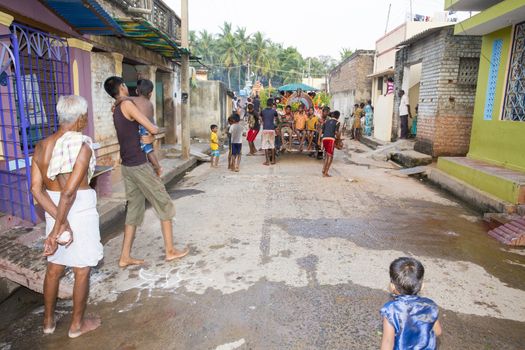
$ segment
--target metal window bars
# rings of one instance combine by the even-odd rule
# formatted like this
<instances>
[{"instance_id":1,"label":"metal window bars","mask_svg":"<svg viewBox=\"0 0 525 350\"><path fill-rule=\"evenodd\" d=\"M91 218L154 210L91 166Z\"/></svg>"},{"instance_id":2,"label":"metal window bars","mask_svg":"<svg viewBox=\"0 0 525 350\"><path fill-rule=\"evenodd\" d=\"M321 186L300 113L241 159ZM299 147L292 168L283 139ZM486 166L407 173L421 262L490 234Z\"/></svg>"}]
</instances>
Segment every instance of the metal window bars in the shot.
<instances>
[{"instance_id":1,"label":"metal window bars","mask_svg":"<svg viewBox=\"0 0 525 350\"><path fill-rule=\"evenodd\" d=\"M16 23L11 26L12 34L0 36L0 212L20 217L33 222L38 221L33 200L30 190L30 168L33 151L37 142L55 132L59 126L56 111L58 96L71 93L70 65L67 42L60 38Z\"/></svg>"},{"instance_id":2,"label":"metal window bars","mask_svg":"<svg viewBox=\"0 0 525 350\"><path fill-rule=\"evenodd\" d=\"M525 122L525 22L516 25L514 31L513 45L507 82L506 92L503 115L503 120L516 121Z\"/></svg>"}]
</instances>

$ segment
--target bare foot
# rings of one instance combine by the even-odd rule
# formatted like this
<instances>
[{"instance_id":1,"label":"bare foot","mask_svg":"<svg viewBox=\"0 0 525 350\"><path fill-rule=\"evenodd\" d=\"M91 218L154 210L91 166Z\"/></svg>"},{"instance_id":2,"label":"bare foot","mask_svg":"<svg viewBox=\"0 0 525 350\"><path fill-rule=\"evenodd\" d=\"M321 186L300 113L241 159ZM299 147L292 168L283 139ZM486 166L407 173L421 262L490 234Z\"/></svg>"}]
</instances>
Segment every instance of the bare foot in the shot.
<instances>
[{"instance_id":1,"label":"bare foot","mask_svg":"<svg viewBox=\"0 0 525 350\"><path fill-rule=\"evenodd\" d=\"M131 258L120 258L120 259L118 264L120 268L124 268L131 265L142 265L146 262L142 259L136 259L129 257Z\"/></svg>"},{"instance_id":2,"label":"bare foot","mask_svg":"<svg viewBox=\"0 0 525 350\"><path fill-rule=\"evenodd\" d=\"M168 261L172 261L176 259L179 259L187 255L190 251L190 250L187 246L185 249L181 251L174 248L172 250L169 254L166 254L166 256L165 261L170 262Z\"/></svg>"},{"instance_id":3,"label":"bare foot","mask_svg":"<svg viewBox=\"0 0 525 350\"><path fill-rule=\"evenodd\" d=\"M330 177L332 176L327 173L323 173L323 177Z\"/></svg>"},{"instance_id":4,"label":"bare foot","mask_svg":"<svg viewBox=\"0 0 525 350\"><path fill-rule=\"evenodd\" d=\"M275 161L271 161L271 164L274 165L277 163Z\"/></svg>"},{"instance_id":5,"label":"bare foot","mask_svg":"<svg viewBox=\"0 0 525 350\"><path fill-rule=\"evenodd\" d=\"M68 336L71 338L76 338L88 332L92 331L96 329L101 325L101 321L100 317L96 316L92 316L88 317L85 317L82 322L81 326L79 328L75 329L70 328L69 331Z\"/></svg>"},{"instance_id":6,"label":"bare foot","mask_svg":"<svg viewBox=\"0 0 525 350\"><path fill-rule=\"evenodd\" d=\"M162 177L161 176L163 172L163 171L162 167L159 167L154 169L158 177Z\"/></svg>"},{"instance_id":7,"label":"bare foot","mask_svg":"<svg viewBox=\"0 0 525 350\"><path fill-rule=\"evenodd\" d=\"M54 319L53 319L49 321L44 321L43 333L46 334L53 334L55 330L56 326L56 323Z\"/></svg>"},{"instance_id":8,"label":"bare foot","mask_svg":"<svg viewBox=\"0 0 525 350\"><path fill-rule=\"evenodd\" d=\"M267 162L264 162L263 165L267 166L271 165Z\"/></svg>"}]
</instances>

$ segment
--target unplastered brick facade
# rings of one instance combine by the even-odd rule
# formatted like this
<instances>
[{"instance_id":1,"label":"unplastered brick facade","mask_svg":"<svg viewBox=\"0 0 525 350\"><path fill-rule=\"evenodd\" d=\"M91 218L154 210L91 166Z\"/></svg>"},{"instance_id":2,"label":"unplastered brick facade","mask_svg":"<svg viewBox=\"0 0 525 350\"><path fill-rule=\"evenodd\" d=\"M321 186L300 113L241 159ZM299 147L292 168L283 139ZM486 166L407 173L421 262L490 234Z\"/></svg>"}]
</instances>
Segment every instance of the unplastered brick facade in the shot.
<instances>
[{"instance_id":1,"label":"unplastered brick facade","mask_svg":"<svg viewBox=\"0 0 525 350\"><path fill-rule=\"evenodd\" d=\"M418 103L419 105L415 150L434 156L462 156L468 153L475 98L477 71L481 48L481 37L473 36L453 36L453 27L447 27L432 29L422 33L408 40L405 45L396 53L395 76L395 87L401 87L408 68L418 63L422 63ZM399 126L399 117L398 108L400 100L396 92L394 108L393 139L396 139Z\"/></svg>"},{"instance_id":2,"label":"unplastered brick facade","mask_svg":"<svg viewBox=\"0 0 525 350\"><path fill-rule=\"evenodd\" d=\"M331 71L329 75L329 91L332 96L332 107L342 113L343 117L350 116L354 103L366 102L371 97L372 80L366 76L373 72L373 63L375 51L371 50L356 50L353 54Z\"/></svg>"}]
</instances>

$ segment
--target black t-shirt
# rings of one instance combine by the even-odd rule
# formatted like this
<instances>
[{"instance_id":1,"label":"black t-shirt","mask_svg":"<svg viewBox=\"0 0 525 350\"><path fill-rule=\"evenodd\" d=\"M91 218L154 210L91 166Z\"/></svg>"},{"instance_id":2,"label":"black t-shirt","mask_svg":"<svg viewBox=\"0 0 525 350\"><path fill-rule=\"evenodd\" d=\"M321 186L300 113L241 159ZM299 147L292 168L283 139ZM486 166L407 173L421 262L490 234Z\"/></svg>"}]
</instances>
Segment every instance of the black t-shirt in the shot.
<instances>
[{"instance_id":1,"label":"black t-shirt","mask_svg":"<svg viewBox=\"0 0 525 350\"><path fill-rule=\"evenodd\" d=\"M255 130L259 130L260 128L260 121L258 113L254 111L252 112L247 111L248 119L248 121L250 129Z\"/></svg>"},{"instance_id":2,"label":"black t-shirt","mask_svg":"<svg viewBox=\"0 0 525 350\"><path fill-rule=\"evenodd\" d=\"M328 119L323 125L323 138L335 138L339 128L339 123L337 119Z\"/></svg>"},{"instance_id":3,"label":"black t-shirt","mask_svg":"<svg viewBox=\"0 0 525 350\"><path fill-rule=\"evenodd\" d=\"M260 110L260 99L258 98L254 98L253 102L254 110L257 112L261 111Z\"/></svg>"},{"instance_id":4,"label":"black t-shirt","mask_svg":"<svg viewBox=\"0 0 525 350\"><path fill-rule=\"evenodd\" d=\"M276 111L274 109L270 108L265 108L261 113L263 124L263 129L266 130L275 130L275 126L274 119L278 115Z\"/></svg>"}]
</instances>

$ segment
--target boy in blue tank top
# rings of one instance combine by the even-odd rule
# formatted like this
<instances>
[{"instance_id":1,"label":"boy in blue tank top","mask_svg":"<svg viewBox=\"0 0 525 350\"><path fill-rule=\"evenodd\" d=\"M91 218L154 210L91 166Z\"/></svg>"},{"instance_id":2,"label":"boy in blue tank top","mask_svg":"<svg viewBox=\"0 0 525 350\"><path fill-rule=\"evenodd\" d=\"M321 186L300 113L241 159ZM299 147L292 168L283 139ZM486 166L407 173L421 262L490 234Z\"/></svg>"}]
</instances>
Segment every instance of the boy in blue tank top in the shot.
<instances>
[{"instance_id":1,"label":"boy in blue tank top","mask_svg":"<svg viewBox=\"0 0 525 350\"><path fill-rule=\"evenodd\" d=\"M433 350L437 348L437 342L436 337L441 335L442 331L438 316L438 306L430 299L418 296L423 284L424 267L418 260L407 257L401 257L390 263L390 289L393 300L386 303L380 311L383 321L383 332L381 350L406 349Z\"/></svg>"}]
</instances>

